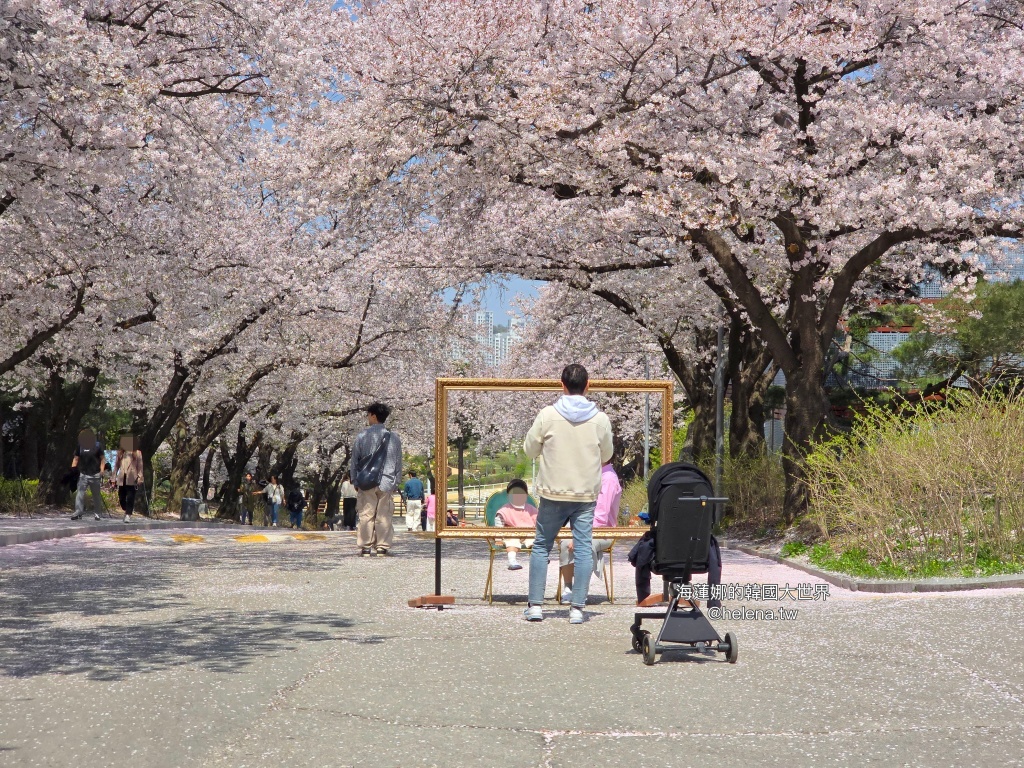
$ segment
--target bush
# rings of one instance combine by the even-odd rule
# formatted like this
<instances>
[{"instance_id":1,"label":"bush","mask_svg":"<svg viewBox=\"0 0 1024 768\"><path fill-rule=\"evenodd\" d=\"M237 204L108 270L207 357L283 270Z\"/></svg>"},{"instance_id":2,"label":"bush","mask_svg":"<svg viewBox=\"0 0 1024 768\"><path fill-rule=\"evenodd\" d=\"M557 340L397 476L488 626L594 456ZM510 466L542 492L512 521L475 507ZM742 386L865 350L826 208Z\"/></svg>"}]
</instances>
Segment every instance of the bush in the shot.
<instances>
[{"instance_id":1,"label":"bush","mask_svg":"<svg viewBox=\"0 0 1024 768\"><path fill-rule=\"evenodd\" d=\"M732 525L738 524L755 525L762 529L783 525L784 517L785 477L781 462L781 455L765 451L756 456L732 458L726 455L723 465L723 494L730 500L726 510L727 522ZM713 462L707 474L714 480Z\"/></svg>"},{"instance_id":2,"label":"bush","mask_svg":"<svg viewBox=\"0 0 1024 768\"><path fill-rule=\"evenodd\" d=\"M38 480L12 480L0 478L0 513L9 514L29 514L37 507Z\"/></svg>"},{"instance_id":3,"label":"bush","mask_svg":"<svg viewBox=\"0 0 1024 768\"><path fill-rule=\"evenodd\" d=\"M625 526L629 524L630 519L635 517L647 506L647 495L646 484L642 478L637 478L625 485L620 502L619 525Z\"/></svg>"},{"instance_id":4,"label":"bush","mask_svg":"<svg viewBox=\"0 0 1024 768\"><path fill-rule=\"evenodd\" d=\"M935 575L952 572L972 575L1024 568L1024 415L1024 396L1018 391L1010 394L953 392L944 403L909 406L900 411L872 405L855 420L852 430L815 447L807 457L807 478L813 516L830 543L830 556L821 551L819 560L847 556L849 568L873 567L883 574Z\"/></svg>"}]
</instances>

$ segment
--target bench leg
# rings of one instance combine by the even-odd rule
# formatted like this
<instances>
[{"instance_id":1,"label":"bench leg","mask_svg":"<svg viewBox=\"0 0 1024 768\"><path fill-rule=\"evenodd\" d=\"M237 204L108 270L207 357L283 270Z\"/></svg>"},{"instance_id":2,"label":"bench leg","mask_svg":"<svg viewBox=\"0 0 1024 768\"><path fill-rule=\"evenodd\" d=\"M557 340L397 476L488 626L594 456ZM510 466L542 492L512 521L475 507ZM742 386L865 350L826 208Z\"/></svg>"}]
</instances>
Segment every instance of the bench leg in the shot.
<instances>
[{"instance_id":1,"label":"bench leg","mask_svg":"<svg viewBox=\"0 0 1024 768\"><path fill-rule=\"evenodd\" d=\"M607 558L604 569L605 571L605 579L606 593L610 604L614 604L614 570L612 554L614 548L610 548L605 554Z\"/></svg>"},{"instance_id":2,"label":"bench leg","mask_svg":"<svg viewBox=\"0 0 1024 768\"><path fill-rule=\"evenodd\" d=\"M488 573L483 598L488 600L489 604L493 604L493 566L495 554L495 550L489 546L490 553Z\"/></svg>"}]
</instances>

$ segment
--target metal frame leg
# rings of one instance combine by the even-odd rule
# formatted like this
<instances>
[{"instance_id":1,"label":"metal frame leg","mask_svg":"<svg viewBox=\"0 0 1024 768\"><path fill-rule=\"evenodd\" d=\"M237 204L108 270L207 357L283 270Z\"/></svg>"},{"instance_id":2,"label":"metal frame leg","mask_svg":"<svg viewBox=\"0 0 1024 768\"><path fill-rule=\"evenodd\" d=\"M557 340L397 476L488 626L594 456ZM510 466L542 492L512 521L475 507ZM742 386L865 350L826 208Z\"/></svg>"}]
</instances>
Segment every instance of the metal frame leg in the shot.
<instances>
[{"instance_id":1,"label":"metal frame leg","mask_svg":"<svg viewBox=\"0 0 1024 768\"><path fill-rule=\"evenodd\" d=\"M487 580L486 580L483 598L488 600L489 604L493 604L493 567L496 549L489 539L488 541L489 551L489 564Z\"/></svg>"}]
</instances>

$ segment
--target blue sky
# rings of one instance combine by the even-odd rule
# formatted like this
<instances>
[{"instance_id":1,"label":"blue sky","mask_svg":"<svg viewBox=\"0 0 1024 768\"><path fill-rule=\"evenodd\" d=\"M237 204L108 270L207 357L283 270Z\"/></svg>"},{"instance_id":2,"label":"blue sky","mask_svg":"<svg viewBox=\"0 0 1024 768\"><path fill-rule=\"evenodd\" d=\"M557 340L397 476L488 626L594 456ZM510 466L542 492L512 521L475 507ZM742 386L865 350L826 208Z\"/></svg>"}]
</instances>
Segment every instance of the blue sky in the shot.
<instances>
[{"instance_id":1,"label":"blue sky","mask_svg":"<svg viewBox=\"0 0 1024 768\"><path fill-rule=\"evenodd\" d=\"M483 307L493 312L495 324L503 325L507 324L509 314L517 298L523 296L530 298L536 298L539 288L544 283L540 281L533 281L511 276L506 276L497 281L490 283L484 287L482 297ZM451 301L454 297L454 291L449 290L445 292L445 299Z\"/></svg>"}]
</instances>

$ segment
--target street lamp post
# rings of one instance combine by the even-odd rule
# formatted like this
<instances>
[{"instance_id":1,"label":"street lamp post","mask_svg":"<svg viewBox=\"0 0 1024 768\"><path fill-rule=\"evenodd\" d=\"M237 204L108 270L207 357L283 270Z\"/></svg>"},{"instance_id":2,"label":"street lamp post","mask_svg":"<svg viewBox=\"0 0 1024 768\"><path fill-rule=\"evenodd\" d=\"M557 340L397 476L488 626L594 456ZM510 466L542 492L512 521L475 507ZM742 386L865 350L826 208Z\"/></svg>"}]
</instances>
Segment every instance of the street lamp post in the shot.
<instances>
[{"instance_id":1,"label":"street lamp post","mask_svg":"<svg viewBox=\"0 0 1024 768\"><path fill-rule=\"evenodd\" d=\"M645 397L644 443L643 479L646 482L648 478L650 461L650 394L646 392ZM649 380L650 378L648 358L646 352L644 354L644 368L645 378ZM663 462L671 460L665 457L662 457Z\"/></svg>"},{"instance_id":2,"label":"street lamp post","mask_svg":"<svg viewBox=\"0 0 1024 768\"><path fill-rule=\"evenodd\" d=\"M723 461L724 457L724 388L725 366L725 327L723 323L718 326L717 345L717 353L715 374L716 422L715 461L715 491L717 495L722 496Z\"/></svg>"}]
</instances>

